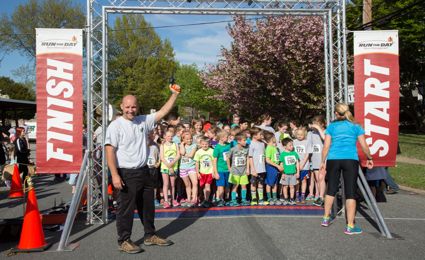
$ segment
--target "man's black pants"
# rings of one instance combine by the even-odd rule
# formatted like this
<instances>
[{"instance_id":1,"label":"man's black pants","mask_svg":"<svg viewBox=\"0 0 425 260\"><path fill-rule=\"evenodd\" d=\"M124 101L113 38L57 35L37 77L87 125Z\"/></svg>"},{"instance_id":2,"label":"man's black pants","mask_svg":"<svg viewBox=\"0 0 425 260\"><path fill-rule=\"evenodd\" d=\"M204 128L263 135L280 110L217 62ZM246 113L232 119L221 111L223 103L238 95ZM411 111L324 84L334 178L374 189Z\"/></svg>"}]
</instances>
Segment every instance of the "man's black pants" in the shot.
<instances>
[{"instance_id":1,"label":"man's black pants","mask_svg":"<svg viewBox=\"0 0 425 260\"><path fill-rule=\"evenodd\" d=\"M137 169L124 169L122 168L118 169L119 174L125 185L121 191L119 191L117 201L118 205L117 210L116 221L118 237L118 243L120 244L131 237L134 215L134 209L137 208L140 220L144 226L145 238L154 235L155 231L154 220L155 213L154 200L154 186L155 182L154 177L149 171L149 167L144 167Z\"/></svg>"}]
</instances>

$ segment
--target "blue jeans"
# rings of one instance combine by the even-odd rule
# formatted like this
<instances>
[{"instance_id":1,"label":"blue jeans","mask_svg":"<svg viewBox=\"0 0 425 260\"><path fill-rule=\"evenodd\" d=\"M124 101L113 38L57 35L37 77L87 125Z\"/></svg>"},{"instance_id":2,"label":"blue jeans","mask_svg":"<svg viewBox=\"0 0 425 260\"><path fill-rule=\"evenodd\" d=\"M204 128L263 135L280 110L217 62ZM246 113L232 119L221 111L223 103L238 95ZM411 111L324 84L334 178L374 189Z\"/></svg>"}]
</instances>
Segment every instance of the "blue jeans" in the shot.
<instances>
[{"instance_id":1,"label":"blue jeans","mask_svg":"<svg viewBox=\"0 0 425 260\"><path fill-rule=\"evenodd\" d=\"M397 191L399 190L399 187L395 182L391 176L388 169L387 170L387 176L385 180L384 180L385 182L392 190Z\"/></svg>"}]
</instances>

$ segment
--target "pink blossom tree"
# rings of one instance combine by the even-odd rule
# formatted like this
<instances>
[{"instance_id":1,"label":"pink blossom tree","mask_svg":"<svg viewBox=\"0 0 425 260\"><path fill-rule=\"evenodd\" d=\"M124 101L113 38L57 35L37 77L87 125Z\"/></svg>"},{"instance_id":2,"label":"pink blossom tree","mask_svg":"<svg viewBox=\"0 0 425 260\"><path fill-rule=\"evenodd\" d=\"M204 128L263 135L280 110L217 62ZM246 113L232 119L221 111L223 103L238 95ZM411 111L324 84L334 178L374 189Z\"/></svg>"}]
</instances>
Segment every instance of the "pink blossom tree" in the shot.
<instances>
[{"instance_id":1,"label":"pink blossom tree","mask_svg":"<svg viewBox=\"0 0 425 260\"><path fill-rule=\"evenodd\" d=\"M323 110L325 93L324 81L323 26L321 18L317 17L291 17L287 16L271 17L259 20L253 23L240 16L236 16L234 25L228 27L228 31L233 40L230 49L223 48L221 52L222 58L216 65L210 66L202 76L205 85L221 92L218 98L229 103L232 111L236 110L241 114L253 119L266 112L277 118L287 117L292 118L304 117L309 114L318 113L318 109Z\"/></svg>"}]
</instances>

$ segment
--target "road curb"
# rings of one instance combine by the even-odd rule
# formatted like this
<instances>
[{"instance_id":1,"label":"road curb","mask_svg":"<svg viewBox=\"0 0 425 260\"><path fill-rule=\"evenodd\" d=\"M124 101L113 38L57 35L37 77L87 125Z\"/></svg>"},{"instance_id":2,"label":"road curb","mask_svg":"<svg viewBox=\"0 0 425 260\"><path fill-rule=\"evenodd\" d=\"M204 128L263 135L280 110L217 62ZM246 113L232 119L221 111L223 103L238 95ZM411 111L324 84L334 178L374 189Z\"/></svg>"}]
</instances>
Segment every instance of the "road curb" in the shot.
<instances>
[{"instance_id":1,"label":"road curb","mask_svg":"<svg viewBox=\"0 0 425 260\"><path fill-rule=\"evenodd\" d=\"M405 191L417 193L423 195L425 195L425 190L417 189L405 186L399 185L400 189Z\"/></svg>"}]
</instances>

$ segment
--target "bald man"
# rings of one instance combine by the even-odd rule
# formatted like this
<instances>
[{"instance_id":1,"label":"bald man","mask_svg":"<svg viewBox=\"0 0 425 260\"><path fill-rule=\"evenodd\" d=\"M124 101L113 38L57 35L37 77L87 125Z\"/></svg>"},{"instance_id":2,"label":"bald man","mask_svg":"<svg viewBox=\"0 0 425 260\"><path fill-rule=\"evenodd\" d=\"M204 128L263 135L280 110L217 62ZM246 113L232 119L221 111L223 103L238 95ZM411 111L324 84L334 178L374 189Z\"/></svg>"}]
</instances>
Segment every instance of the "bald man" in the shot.
<instances>
[{"instance_id":1,"label":"bald man","mask_svg":"<svg viewBox=\"0 0 425 260\"><path fill-rule=\"evenodd\" d=\"M137 115L138 109L138 103L136 97L132 95L128 95L123 98L120 106L122 111L122 116L111 122L106 132L105 143L105 148L107 161L112 177L113 186L119 190L117 199L118 205L116 217L116 221L118 237L119 250L132 254L144 251L130 239L132 230L134 209L137 208L140 219L144 227L144 245L154 245L167 246L173 244L169 240L161 238L155 234L154 218L155 214L154 199L154 186L155 182L154 177L150 174L147 164L149 152L148 143L148 134L153 129L155 124L171 111L180 92L170 87L172 95L159 111L153 114L145 115Z\"/></svg>"}]
</instances>

